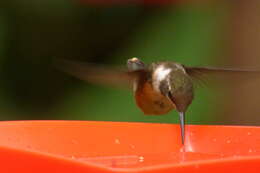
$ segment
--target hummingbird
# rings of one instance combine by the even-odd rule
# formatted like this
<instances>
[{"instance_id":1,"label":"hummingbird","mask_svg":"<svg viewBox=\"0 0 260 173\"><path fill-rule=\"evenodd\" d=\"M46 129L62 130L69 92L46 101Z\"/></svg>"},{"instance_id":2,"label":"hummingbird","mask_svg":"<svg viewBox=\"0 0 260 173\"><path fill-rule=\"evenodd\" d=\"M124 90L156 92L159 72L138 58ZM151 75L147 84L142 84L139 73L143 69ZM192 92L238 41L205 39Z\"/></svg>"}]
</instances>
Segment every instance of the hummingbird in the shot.
<instances>
[{"instance_id":1,"label":"hummingbird","mask_svg":"<svg viewBox=\"0 0 260 173\"><path fill-rule=\"evenodd\" d=\"M228 68L204 67L190 67L177 62L171 61L154 62L148 65L135 57L127 60L127 69L123 69L116 67L109 67L95 64L79 62L61 59L56 59L54 63L56 67L60 70L78 78L89 82L106 85L119 86L131 86L134 94L136 104L145 115L163 115L173 110L178 111L180 125L181 139L183 146L185 141L185 113L192 102L194 98L194 83L197 81L201 81L205 75L220 75L224 76L228 74L233 75L249 74L259 72L256 70L248 70Z\"/></svg>"}]
</instances>

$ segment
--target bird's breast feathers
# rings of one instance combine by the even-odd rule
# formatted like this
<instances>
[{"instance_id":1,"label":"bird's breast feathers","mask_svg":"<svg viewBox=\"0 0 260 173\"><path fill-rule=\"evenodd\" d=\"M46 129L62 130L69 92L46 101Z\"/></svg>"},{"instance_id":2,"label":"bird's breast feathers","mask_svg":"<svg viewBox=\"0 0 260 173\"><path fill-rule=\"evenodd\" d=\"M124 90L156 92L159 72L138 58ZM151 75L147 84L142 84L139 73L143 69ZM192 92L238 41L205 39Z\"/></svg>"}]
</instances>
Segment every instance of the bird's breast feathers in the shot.
<instances>
[{"instance_id":1,"label":"bird's breast feathers","mask_svg":"<svg viewBox=\"0 0 260 173\"><path fill-rule=\"evenodd\" d=\"M144 114L151 115L162 115L167 113L176 107L175 106L167 97L166 97L156 90L153 87L151 82L145 82L141 84L140 83L135 93L135 97L136 103L141 110L142 110Z\"/></svg>"}]
</instances>

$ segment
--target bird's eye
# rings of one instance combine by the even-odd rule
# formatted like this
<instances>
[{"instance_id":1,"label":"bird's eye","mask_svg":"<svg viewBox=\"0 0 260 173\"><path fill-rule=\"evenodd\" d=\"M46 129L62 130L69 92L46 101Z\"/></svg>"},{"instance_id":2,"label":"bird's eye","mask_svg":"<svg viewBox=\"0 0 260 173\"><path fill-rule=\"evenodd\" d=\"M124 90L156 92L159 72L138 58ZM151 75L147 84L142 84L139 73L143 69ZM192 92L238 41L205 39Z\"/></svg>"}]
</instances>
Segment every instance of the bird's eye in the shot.
<instances>
[{"instance_id":1,"label":"bird's eye","mask_svg":"<svg viewBox=\"0 0 260 173\"><path fill-rule=\"evenodd\" d=\"M141 70L145 68L145 64L140 60L137 58L130 58L132 59L128 59L127 64L127 66L130 72L131 71Z\"/></svg>"}]
</instances>

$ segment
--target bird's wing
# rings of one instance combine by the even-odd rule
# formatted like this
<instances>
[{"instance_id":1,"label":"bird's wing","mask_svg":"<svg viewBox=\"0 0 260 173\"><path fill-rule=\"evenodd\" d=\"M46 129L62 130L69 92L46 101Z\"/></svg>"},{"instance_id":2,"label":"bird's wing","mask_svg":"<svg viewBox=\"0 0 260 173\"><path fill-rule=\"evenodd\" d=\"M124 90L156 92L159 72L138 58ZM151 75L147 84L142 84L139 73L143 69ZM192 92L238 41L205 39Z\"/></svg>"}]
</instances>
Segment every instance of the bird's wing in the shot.
<instances>
[{"instance_id":1,"label":"bird's wing","mask_svg":"<svg viewBox=\"0 0 260 173\"><path fill-rule=\"evenodd\" d=\"M247 79L254 77L260 77L260 71L258 70L239 69L233 68L226 68L206 67L190 67L184 66L185 69L188 75L192 77L195 81L201 81L203 84L205 81L209 81L213 79L222 80L227 80L231 81Z\"/></svg>"},{"instance_id":2,"label":"bird's wing","mask_svg":"<svg viewBox=\"0 0 260 173\"><path fill-rule=\"evenodd\" d=\"M62 59L54 59L53 64L58 70L62 71L82 80L84 80L91 83L105 85L116 87L120 87L129 88L132 86L132 82L135 78L144 73L146 73L145 70L131 71L131 72L117 68L108 67L103 65L99 65L90 63L86 63L73 61Z\"/></svg>"}]
</instances>

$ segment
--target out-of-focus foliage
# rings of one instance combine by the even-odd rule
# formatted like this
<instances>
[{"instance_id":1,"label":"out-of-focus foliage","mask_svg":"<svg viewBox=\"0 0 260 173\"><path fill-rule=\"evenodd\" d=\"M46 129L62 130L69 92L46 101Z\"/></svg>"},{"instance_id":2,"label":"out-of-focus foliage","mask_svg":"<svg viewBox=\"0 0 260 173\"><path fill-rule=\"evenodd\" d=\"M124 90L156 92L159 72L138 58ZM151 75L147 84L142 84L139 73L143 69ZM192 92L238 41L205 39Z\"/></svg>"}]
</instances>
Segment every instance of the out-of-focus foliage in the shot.
<instances>
[{"instance_id":1,"label":"out-of-focus foliage","mask_svg":"<svg viewBox=\"0 0 260 173\"><path fill-rule=\"evenodd\" d=\"M134 121L157 122L177 122L178 118L176 111L164 116L145 116L136 106L131 91L98 86L81 81L55 70L51 65L51 59L55 57L72 59L107 64L125 65L127 59L136 56L148 63L161 60L171 60L190 65L219 65L225 60L217 58L224 53L222 38L224 32L225 18L228 13L225 4L191 4L173 5L165 7L124 6L116 7L97 7L89 6L70 1L60 0L30 1L11 0L5 3L0 13L0 66L1 70L0 89L0 108L2 120L19 119L70 119L112 121ZM221 93L215 94L219 92L208 88L197 88L196 97L187 114L187 121L191 123L212 123L222 121L216 115L222 106Z\"/></svg>"}]
</instances>

